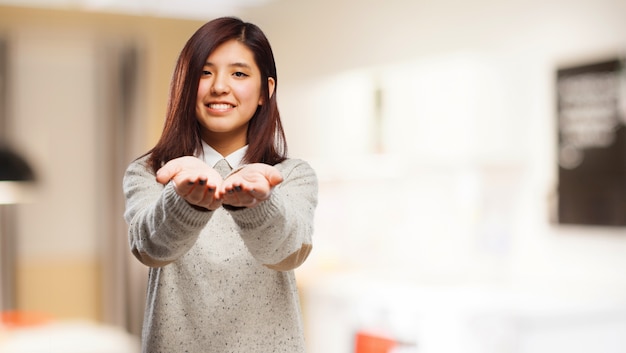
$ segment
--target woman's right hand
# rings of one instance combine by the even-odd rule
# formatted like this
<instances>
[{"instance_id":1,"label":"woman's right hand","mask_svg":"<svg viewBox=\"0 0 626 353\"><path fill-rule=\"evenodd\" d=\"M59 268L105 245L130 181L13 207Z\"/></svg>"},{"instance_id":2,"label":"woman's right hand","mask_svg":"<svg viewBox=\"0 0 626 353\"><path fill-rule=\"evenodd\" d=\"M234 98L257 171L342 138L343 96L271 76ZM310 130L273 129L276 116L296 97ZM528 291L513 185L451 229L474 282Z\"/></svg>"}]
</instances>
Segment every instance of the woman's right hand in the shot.
<instances>
[{"instance_id":1,"label":"woman's right hand","mask_svg":"<svg viewBox=\"0 0 626 353\"><path fill-rule=\"evenodd\" d=\"M172 180L176 193L184 198L189 204L211 210L215 210L221 206L222 201L216 197L216 191L223 181L219 173L197 157L185 156L171 160L158 170L156 174L156 181L164 185Z\"/></svg>"}]
</instances>

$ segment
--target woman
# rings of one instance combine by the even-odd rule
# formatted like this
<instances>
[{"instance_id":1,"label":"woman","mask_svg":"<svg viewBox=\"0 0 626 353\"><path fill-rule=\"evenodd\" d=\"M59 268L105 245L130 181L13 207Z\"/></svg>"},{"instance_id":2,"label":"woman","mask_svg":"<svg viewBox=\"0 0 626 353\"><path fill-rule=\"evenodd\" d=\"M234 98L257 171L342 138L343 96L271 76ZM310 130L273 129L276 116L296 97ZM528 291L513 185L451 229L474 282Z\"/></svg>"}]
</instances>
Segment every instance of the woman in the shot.
<instances>
[{"instance_id":1,"label":"woman","mask_svg":"<svg viewBox=\"0 0 626 353\"><path fill-rule=\"evenodd\" d=\"M128 167L124 179L126 202L125 218L129 226L129 237L132 253L144 264L150 267L142 340L143 352L242 352L305 352L302 321L293 270L304 262L310 252L314 211L317 204L317 181L315 173L305 161L286 157L286 144L276 101L277 79L275 63L269 41L257 26L231 17L215 19L201 27L188 41L179 56L173 76L164 130L155 147Z\"/></svg>"}]
</instances>

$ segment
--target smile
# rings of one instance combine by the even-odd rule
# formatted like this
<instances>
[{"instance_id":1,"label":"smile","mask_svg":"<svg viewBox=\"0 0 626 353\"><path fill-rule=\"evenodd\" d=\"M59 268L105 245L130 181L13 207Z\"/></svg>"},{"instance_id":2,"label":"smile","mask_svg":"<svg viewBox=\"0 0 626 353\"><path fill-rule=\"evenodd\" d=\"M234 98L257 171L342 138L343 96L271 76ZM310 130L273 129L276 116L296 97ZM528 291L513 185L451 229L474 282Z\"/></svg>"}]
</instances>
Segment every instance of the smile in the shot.
<instances>
[{"instance_id":1,"label":"smile","mask_svg":"<svg viewBox=\"0 0 626 353\"><path fill-rule=\"evenodd\" d=\"M233 108L234 106L230 104L222 103L216 103L212 104L207 104L206 106L211 109L218 110L225 110Z\"/></svg>"}]
</instances>

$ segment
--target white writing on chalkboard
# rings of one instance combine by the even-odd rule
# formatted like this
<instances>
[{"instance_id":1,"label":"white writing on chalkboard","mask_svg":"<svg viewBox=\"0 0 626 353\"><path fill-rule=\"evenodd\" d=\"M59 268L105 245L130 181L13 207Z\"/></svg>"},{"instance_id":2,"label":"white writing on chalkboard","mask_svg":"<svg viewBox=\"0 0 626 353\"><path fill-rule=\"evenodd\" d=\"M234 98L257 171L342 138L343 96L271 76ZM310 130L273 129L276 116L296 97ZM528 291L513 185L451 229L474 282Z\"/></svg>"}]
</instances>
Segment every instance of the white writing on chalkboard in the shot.
<instances>
[{"instance_id":1,"label":"white writing on chalkboard","mask_svg":"<svg viewBox=\"0 0 626 353\"><path fill-rule=\"evenodd\" d=\"M601 148L611 146L615 139L615 131L620 123L618 108L619 104L619 72L590 72L558 78L559 120L560 143L559 164L566 168L574 168L582 162L583 156L582 150L590 148Z\"/></svg>"},{"instance_id":2,"label":"white writing on chalkboard","mask_svg":"<svg viewBox=\"0 0 626 353\"><path fill-rule=\"evenodd\" d=\"M616 72L597 72L577 75L560 79L558 87L560 106L559 126L563 143L578 148L603 147L609 146L614 140L614 131L619 123L617 108L618 90L618 76Z\"/></svg>"}]
</instances>

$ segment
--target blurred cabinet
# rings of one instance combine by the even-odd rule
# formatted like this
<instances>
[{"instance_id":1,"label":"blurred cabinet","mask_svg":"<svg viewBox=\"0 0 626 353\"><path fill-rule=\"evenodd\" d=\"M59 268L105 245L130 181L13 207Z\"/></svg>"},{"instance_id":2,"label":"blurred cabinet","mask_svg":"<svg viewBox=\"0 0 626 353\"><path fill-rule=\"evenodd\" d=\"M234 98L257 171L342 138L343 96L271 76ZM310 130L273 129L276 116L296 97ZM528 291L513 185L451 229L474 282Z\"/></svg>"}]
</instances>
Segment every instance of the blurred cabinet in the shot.
<instances>
[{"instance_id":1,"label":"blurred cabinet","mask_svg":"<svg viewBox=\"0 0 626 353\"><path fill-rule=\"evenodd\" d=\"M496 287L432 286L419 286L382 279L376 279L363 273L345 273L341 274L328 274L317 281L309 281L303 290L309 347L311 353L343 353L355 351L355 337L360 330L373 328L401 342L411 343L412 351L422 353L552 353L557 352L580 353L596 352L609 353L621 353L626 351L626 307L599 301L578 301L544 292L522 293Z\"/></svg>"}]
</instances>

